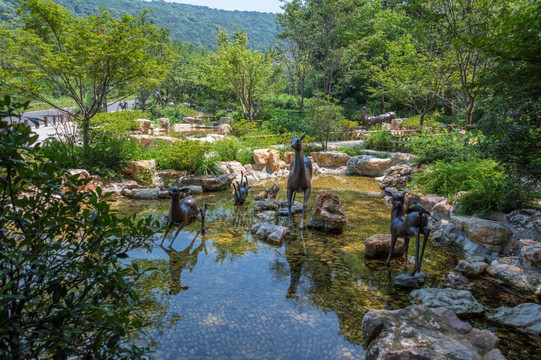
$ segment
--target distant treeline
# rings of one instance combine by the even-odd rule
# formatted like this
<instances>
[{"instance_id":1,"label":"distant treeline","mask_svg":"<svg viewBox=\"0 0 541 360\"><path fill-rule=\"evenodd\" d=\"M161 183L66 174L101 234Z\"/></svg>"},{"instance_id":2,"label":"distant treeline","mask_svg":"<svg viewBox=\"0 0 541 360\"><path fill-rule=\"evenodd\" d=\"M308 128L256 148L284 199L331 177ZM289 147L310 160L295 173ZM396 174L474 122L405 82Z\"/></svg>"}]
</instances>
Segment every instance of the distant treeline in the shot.
<instances>
[{"instance_id":1,"label":"distant treeline","mask_svg":"<svg viewBox=\"0 0 541 360\"><path fill-rule=\"evenodd\" d=\"M130 15L136 15L146 9L154 11L148 16L157 26L169 29L172 39L189 42L194 42L198 45L212 49L216 48L216 25L231 33L237 28L246 30L249 40L249 47L260 50L265 50L274 40L279 27L276 23L276 14L255 12L218 10L200 6L166 2L162 0L154 1L128 0L54 0L61 6L71 11L73 15L85 17L99 12L101 7L105 7L113 17L119 17L126 13ZM9 18L9 14L13 14L17 4L15 0L0 0L0 18L3 22Z\"/></svg>"}]
</instances>

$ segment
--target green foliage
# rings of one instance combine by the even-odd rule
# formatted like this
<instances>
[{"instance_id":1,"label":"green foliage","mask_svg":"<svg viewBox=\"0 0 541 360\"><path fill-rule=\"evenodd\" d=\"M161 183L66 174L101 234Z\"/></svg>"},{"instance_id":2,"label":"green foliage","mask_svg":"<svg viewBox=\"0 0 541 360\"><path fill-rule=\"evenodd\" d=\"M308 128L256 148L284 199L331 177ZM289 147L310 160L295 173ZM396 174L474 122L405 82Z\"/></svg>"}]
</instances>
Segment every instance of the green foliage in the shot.
<instances>
[{"instance_id":1,"label":"green foliage","mask_svg":"<svg viewBox=\"0 0 541 360\"><path fill-rule=\"evenodd\" d=\"M307 130L307 123L299 115L298 111L275 111L270 119L264 121L262 125L262 130L267 131L274 134L279 134L295 132L301 133Z\"/></svg>"},{"instance_id":2,"label":"green foliage","mask_svg":"<svg viewBox=\"0 0 541 360\"><path fill-rule=\"evenodd\" d=\"M296 110L298 107L298 103L297 99L294 95L286 94L280 94L278 95L267 95L262 98L262 103L282 110Z\"/></svg>"},{"instance_id":3,"label":"green foliage","mask_svg":"<svg viewBox=\"0 0 541 360\"><path fill-rule=\"evenodd\" d=\"M60 167L66 169L79 168L83 167L82 148L78 146L74 146L67 142L55 139L53 140L49 140L43 144L43 145L40 149L43 156L53 161Z\"/></svg>"},{"instance_id":4,"label":"green foliage","mask_svg":"<svg viewBox=\"0 0 541 360\"><path fill-rule=\"evenodd\" d=\"M184 117L192 117L196 116L197 112L196 110L178 105L174 107L170 106L167 106L163 108L159 107L154 107L152 110L152 119L154 120L160 118L167 118L170 120L170 124L181 123Z\"/></svg>"},{"instance_id":5,"label":"green foliage","mask_svg":"<svg viewBox=\"0 0 541 360\"><path fill-rule=\"evenodd\" d=\"M409 117L407 119L402 122L402 128L405 129L419 129L421 128L420 123L420 115L417 115ZM434 117L427 115L426 117L425 115L423 122L423 126L428 127L436 128L440 126L440 124L436 121Z\"/></svg>"},{"instance_id":6,"label":"green foliage","mask_svg":"<svg viewBox=\"0 0 541 360\"><path fill-rule=\"evenodd\" d=\"M307 108L307 114L306 116L308 124L308 134L318 139L326 151L328 143L332 136L336 136L335 132L339 134L344 130L345 120L342 114L342 108L339 106L324 100L320 100L310 104Z\"/></svg>"},{"instance_id":7,"label":"green foliage","mask_svg":"<svg viewBox=\"0 0 541 360\"><path fill-rule=\"evenodd\" d=\"M366 140L368 144L368 148L378 150L384 150L389 148L389 141L397 141L400 139L389 132L385 130L382 131L379 131L370 135L368 139Z\"/></svg>"},{"instance_id":8,"label":"green foliage","mask_svg":"<svg viewBox=\"0 0 541 360\"><path fill-rule=\"evenodd\" d=\"M472 134L462 135L458 132L447 132L445 131L440 134L432 135L425 133L410 139L410 144L416 157L417 164L429 164L441 160L448 162L455 161L471 161L479 158L483 155L479 149L474 145L479 139Z\"/></svg>"},{"instance_id":9,"label":"green foliage","mask_svg":"<svg viewBox=\"0 0 541 360\"><path fill-rule=\"evenodd\" d=\"M203 168L205 160L205 155L209 149L209 145L195 140L183 140L179 141L175 141L172 145L163 141L152 141L148 149L143 150L139 156L143 159L156 159L157 168L161 170L165 169L182 170L192 173L196 173Z\"/></svg>"},{"instance_id":10,"label":"green foliage","mask_svg":"<svg viewBox=\"0 0 541 360\"><path fill-rule=\"evenodd\" d=\"M241 148L242 146L240 142L234 139L228 138L223 139L223 140L215 142L211 145L213 151L217 152L218 156L217 155L218 161L232 161L237 160L237 153Z\"/></svg>"},{"instance_id":11,"label":"green foliage","mask_svg":"<svg viewBox=\"0 0 541 360\"><path fill-rule=\"evenodd\" d=\"M138 279L146 270L134 265L121 264L119 260L127 257L127 252L135 248L148 246L158 224L147 218L137 220L133 217L119 218L101 194L101 189L90 193L78 190L90 181L66 175L60 166L41 157L36 135L31 134L29 127L19 126L11 129L3 122L0 134L0 193L0 282L3 286L0 291L0 357L17 359L44 358L140 358L147 349L127 344L148 322L138 307L143 300L135 289Z\"/></svg>"},{"instance_id":12,"label":"green foliage","mask_svg":"<svg viewBox=\"0 0 541 360\"><path fill-rule=\"evenodd\" d=\"M232 128L232 135L238 137L243 137L251 133L256 134L258 129L258 126L256 122L248 121L241 119L240 120L234 119L234 120L230 122L230 124Z\"/></svg>"},{"instance_id":13,"label":"green foliage","mask_svg":"<svg viewBox=\"0 0 541 360\"><path fill-rule=\"evenodd\" d=\"M82 162L83 167L93 174L98 174L105 177L112 177L123 169L126 162L137 159L141 150L135 142L130 140L127 136L119 137L112 135L108 132L100 129L91 132L91 141L86 156ZM81 148L81 154L83 152Z\"/></svg>"},{"instance_id":14,"label":"green foliage","mask_svg":"<svg viewBox=\"0 0 541 360\"><path fill-rule=\"evenodd\" d=\"M119 136L125 136L130 131L134 131L140 129L140 124L133 120L148 118L148 113L136 110L132 111L121 111L102 113L98 113L91 118L90 123L90 127L101 127L106 132L112 135Z\"/></svg>"}]
</instances>

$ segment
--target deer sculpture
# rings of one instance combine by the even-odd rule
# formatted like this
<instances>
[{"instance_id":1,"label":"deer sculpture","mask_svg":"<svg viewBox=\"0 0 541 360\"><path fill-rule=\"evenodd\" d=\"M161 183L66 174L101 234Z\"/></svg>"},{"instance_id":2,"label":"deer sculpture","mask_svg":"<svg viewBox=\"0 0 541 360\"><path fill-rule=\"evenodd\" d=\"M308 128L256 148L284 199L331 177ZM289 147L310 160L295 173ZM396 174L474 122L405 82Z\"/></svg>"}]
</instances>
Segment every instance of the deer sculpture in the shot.
<instances>
[{"instance_id":1,"label":"deer sculpture","mask_svg":"<svg viewBox=\"0 0 541 360\"><path fill-rule=\"evenodd\" d=\"M233 184L234 189L235 189L234 193L234 197L235 205L241 205L245 203L247 197L248 191L253 188L252 187L248 185L248 183L247 176L242 173L244 172L241 172L241 179L240 183ZM243 179L245 179L244 183Z\"/></svg>"},{"instance_id":2,"label":"deer sculpture","mask_svg":"<svg viewBox=\"0 0 541 360\"><path fill-rule=\"evenodd\" d=\"M311 190L311 180L313 172L312 162L308 158L304 156L302 149L302 141L305 136L305 132L300 138L296 138L292 132L292 139L291 146L295 151L295 156L291 163L290 173L288 178L287 187L288 215L289 223L289 227L291 227L291 221L292 217L291 212L292 205L295 200L296 193L304 193L304 200L303 204L300 228L303 228L303 223L305 215L306 206Z\"/></svg>"},{"instance_id":3,"label":"deer sculpture","mask_svg":"<svg viewBox=\"0 0 541 360\"><path fill-rule=\"evenodd\" d=\"M155 99L157 107L158 106L164 107L167 101L167 100L164 93L160 90L157 90L155 94Z\"/></svg>"},{"instance_id":4,"label":"deer sculpture","mask_svg":"<svg viewBox=\"0 0 541 360\"><path fill-rule=\"evenodd\" d=\"M425 248L430 231L426 226L428 222L428 216L432 216L417 202L414 203L415 209L408 210L407 216L404 216L404 205L407 189L402 192L394 192L384 191L385 195L392 197L391 226L390 225L391 234L391 247L386 264L388 266L398 237L403 237L405 241L404 247L405 257L405 264L404 268L407 272L407 257L409 241L410 237L415 237L416 241L415 266L409 275L414 276L416 272L420 271ZM420 242L419 237L421 234L424 236L423 241L420 257L419 254Z\"/></svg>"},{"instance_id":5,"label":"deer sculpture","mask_svg":"<svg viewBox=\"0 0 541 360\"><path fill-rule=\"evenodd\" d=\"M375 116L370 116L369 118L366 114L367 110L367 106L363 106L361 110L362 110L361 121L363 126L367 129L372 126L379 123L388 122L396 118L396 113L394 112L390 112L383 114Z\"/></svg>"},{"instance_id":6,"label":"deer sculpture","mask_svg":"<svg viewBox=\"0 0 541 360\"><path fill-rule=\"evenodd\" d=\"M201 222L201 233L205 234L205 220L207 208L207 203L202 210L198 207L195 199L189 196L181 200L181 195L186 193L190 190L187 188L182 188L180 189L175 186L171 186L169 190L169 195L171 198L171 202L167 219L168 227L161 241L160 246L162 245L172 226L177 223L179 226L172 239L170 245L170 247L178 235L181 229L191 221L196 218Z\"/></svg>"}]
</instances>

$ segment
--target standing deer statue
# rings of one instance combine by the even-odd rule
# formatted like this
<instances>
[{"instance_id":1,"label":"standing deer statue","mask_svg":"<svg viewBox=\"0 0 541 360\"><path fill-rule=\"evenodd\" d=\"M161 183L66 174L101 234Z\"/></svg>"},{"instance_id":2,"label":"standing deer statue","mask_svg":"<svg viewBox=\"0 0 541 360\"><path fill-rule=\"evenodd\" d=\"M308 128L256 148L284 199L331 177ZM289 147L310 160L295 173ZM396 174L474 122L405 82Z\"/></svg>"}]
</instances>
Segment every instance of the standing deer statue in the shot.
<instances>
[{"instance_id":1,"label":"standing deer statue","mask_svg":"<svg viewBox=\"0 0 541 360\"><path fill-rule=\"evenodd\" d=\"M305 138L305 132L300 138L296 138L292 132L292 139L291 146L295 151L295 156L291 163L290 173L288 178L287 187L288 215L289 223L290 228L292 219L291 212L292 205L295 199L296 193L304 193L304 200L303 204L300 228L303 228L303 223L305 215L306 206L311 190L311 180L313 172L312 162L303 154L301 141Z\"/></svg>"},{"instance_id":2,"label":"standing deer statue","mask_svg":"<svg viewBox=\"0 0 541 360\"><path fill-rule=\"evenodd\" d=\"M248 191L253 188L252 187L248 185L248 183L247 176L242 173L244 172L241 172L241 178L240 185L237 181L237 185L233 184L234 190L235 188L234 195L235 205L241 205L245 203L247 197ZM245 178L245 180L243 183L243 178Z\"/></svg>"},{"instance_id":3,"label":"standing deer statue","mask_svg":"<svg viewBox=\"0 0 541 360\"><path fill-rule=\"evenodd\" d=\"M408 258L407 257L409 241L409 237L415 237L416 241L415 266L409 275L414 276L416 272L420 271L425 248L430 231L426 226L428 222L428 216L432 217L429 212L422 208L421 204L414 203L415 208L408 211L407 218L404 214L404 205L407 189L402 192L397 192L393 193L385 190L384 193L392 198L391 225L390 224L391 236L391 247L386 264L388 266L398 237L403 237L405 241L404 247L405 257L405 271L407 271ZM419 237L421 233L424 237L420 257L419 255L420 242Z\"/></svg>"},{"instance_id":4,"label":"standing deer statue","mask_svg":"<svg viewBox=\"0 0 541 360\"><path fill-rule=\"evenodd\" d=\"M182 228L195 218L197 218L201 223L201 233L205 234L205 220L207 208L206 202L203 209L199 209L195 199L189 196L181 200L180 201L181 194L186 193L190 190L186 188L179 189L175 186L171 186L169 190L169 195L171 198L171 202L167 219L168 227L161 241L160 245L162 245L172 226L177 223L179 226L172 239L170 245L171 246Z\"/></svg>"}]
</instances>

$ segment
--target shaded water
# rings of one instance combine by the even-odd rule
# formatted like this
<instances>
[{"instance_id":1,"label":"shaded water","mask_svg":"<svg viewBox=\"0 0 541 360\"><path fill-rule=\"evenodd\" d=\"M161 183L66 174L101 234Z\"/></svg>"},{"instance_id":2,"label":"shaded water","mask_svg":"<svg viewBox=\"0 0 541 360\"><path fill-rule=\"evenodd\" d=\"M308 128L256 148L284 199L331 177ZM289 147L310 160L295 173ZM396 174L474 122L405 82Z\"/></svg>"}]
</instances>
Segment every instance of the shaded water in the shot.
<instances>
[{"instance_id":1,"label":"shaded water","mask_svg":"<svg viewBox=\"0 0 541 360\"><path fill-rule=\"evenodd\" d=\"M246 206L234 207L231 192L211 193L197 197L198 201L209 203L206 223L207 231L204 237L198 233L199 223L194 223L182 230L170 249L168 239L162 247L158 246L161 234L157 234L151 254L143 250L131 252L131 260L156 268L147 275L141 290L159 298L159 319L154 328L148 329L149 338L156 342L156 359L358 359L364 357L361 324L364 314L371 309L396 309L410 305L407 292L397 290L392 286L394 277L402 272L403 259L394 259L388 268L383 261L364 260L364 239L375 234L388 232L390 211L383 203L378 183L370 178L326 176L314 179L308 210L312 207L315 196L332 189L340 195L349 222L342 235L330 235L306 229L301 231L295 228L281 247L269 244L252 237L248 230L256 221L251 200ZM440 286L455 262L429 241L422 270L429 274L428 286ZM143 214L161 214L168 209L169 200L156 201L123 201L117 205L125 212ZM285 199L285 180L280 183L281 189L279 200ZM250 192L249 197L264 189L260 185ZM410 245L410 269L413 265L413 245ZM287 225L287 218L276 218L279 224ZM301 215L295 215L294 221L297 226Z\"/></svg>"}]
</instances>

